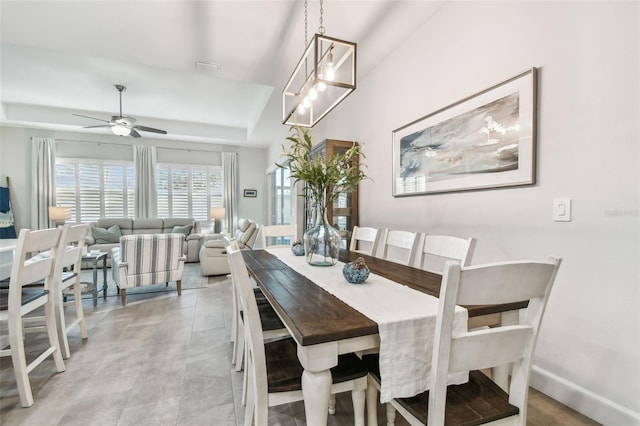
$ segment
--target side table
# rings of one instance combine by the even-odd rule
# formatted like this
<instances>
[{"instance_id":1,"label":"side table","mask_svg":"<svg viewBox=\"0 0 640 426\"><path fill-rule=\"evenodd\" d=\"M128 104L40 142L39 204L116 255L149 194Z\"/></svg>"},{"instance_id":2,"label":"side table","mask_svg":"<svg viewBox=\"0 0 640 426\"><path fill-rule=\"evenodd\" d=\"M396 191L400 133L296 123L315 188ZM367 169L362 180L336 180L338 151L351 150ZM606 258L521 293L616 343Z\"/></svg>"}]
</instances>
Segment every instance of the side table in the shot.
<instances>
[{"instance_id":1,"label":"side table","mask_svg":"<svg viewBox=\"0 0 640 426\"><path fill-rule=\"evenodd\" d=\"M108 252L89 252L82 256L82 261L89 261L92 263L93 273L93 287L92 291L93 295L93 305L96 306L97 304L98 288L98 262L102 261L103 281L103 298L107 298L107 290L108 286L107 281L107 260Z\"/></svg>"}]
</instances>

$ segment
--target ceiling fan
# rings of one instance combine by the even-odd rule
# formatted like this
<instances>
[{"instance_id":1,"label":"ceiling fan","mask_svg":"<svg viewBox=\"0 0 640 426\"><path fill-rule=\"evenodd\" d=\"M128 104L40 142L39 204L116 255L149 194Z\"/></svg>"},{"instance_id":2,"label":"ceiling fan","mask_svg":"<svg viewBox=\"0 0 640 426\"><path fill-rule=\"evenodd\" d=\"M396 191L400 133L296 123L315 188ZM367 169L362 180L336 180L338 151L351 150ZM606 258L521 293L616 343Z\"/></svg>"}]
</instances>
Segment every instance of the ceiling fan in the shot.
<instances>
[{"instance_id":1,"label":"ceiling fan","mask_svg":"<svg viewBox=\"0 0 640 426\"><path fill-rule=\"evenodd\" d=\"M142 131L163 134L167 134L166 130L162 130L135 124L137 120L132 117L124 117L122 114L122 93L126 90L125 86L116 84L115 87L119 92L120 104L120 111L118 116L112 116L111 121L78 114L72 114L75 116L101 121L107 123L102 125L86 126L83 128L89 128L110 127L113 133L120 136L131 136L135 138L140 138L141 136L138 131Z\"/></svg>"}]
</instances>

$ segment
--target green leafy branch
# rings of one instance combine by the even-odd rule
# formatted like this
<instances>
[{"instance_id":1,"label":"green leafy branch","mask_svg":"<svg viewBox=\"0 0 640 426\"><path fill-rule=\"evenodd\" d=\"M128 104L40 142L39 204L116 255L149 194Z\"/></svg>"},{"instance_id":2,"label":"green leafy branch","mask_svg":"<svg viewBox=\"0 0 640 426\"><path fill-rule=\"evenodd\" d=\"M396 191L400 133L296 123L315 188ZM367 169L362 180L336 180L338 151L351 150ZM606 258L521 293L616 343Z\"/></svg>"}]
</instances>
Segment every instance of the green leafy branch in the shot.
<instances>
[{"instance_id":1,"label":"green leafy branch","mask_svg":"<svg viewBox=\"0 0 640 426\"><path fill-rule=\"evenodd\" d=\"M353 146L343 153L337 153L327 158L320 156L313 157L311 153L313 146L308 130L296 125L290 127L291 135L286 138L291 144L288 151L282 144L282 156L287 160L280 164L276 163L277 167L290 170L290 176L295 179L295 184L299 181L305 182L304 193L303 195L316 201L325 200L325 208L330 204L342 193L353 191L363 179L367 178L358 165L360 157L364 157L361 146L354 142Z\"/></svg>"}]
</instances>

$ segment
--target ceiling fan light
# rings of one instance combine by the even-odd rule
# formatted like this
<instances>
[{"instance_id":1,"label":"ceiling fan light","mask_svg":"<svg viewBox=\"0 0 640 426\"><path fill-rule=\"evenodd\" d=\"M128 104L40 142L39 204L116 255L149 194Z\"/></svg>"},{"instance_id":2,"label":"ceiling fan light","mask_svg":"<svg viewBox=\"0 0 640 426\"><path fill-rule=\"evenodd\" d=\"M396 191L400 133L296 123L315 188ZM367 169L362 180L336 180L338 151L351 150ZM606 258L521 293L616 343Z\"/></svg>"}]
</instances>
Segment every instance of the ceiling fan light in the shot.
<instances>
[{"instance_id":1,"label":"ceiling fan light","mask_svg":"<svg viewBox=\"0 0 640 426\"><path fill-rule=\"evenodd\" d=\"M111 128L114 134L121 136L126 136L130 135L131 131L129 128L118 124L111 127Z\"/></svg>"}]
</instances>

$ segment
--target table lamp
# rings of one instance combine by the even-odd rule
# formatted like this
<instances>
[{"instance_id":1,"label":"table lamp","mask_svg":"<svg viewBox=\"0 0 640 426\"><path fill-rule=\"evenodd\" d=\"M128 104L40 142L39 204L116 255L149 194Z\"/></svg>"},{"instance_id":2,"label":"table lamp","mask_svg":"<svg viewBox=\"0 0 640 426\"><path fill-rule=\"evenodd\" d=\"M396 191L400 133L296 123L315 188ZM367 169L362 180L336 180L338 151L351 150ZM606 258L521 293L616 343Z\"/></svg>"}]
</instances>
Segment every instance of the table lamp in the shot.
<instances>
[{"instance_id":1,"label":"table lamp","mask_svg":"<svg viewBox=\"0 0 640 426\"><path fill-rule=\"evenodd\" d=\"M71 217L71 210L69 207L59 206L49 206L48 208L49 220L54 224L52 225L56 227L64 224L66 220Z\"/></svg>"},{"instance_id":2,"label":"table lamp","mask_svg":"<svg viewBox=\"0 0 640 426\"><path fill-rule=\"evenodd\" d=\"M225 216L225 208L221 207L215 207L210 209L210 211L211 217L214 222L214 233L221 233L222 220Z\"/></svg>"}]
</instances>

